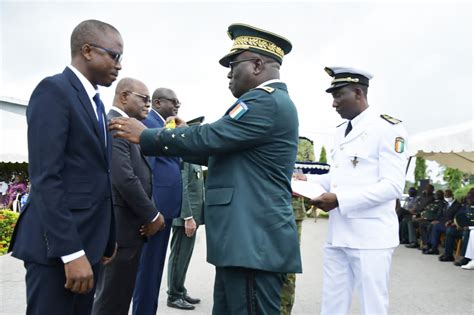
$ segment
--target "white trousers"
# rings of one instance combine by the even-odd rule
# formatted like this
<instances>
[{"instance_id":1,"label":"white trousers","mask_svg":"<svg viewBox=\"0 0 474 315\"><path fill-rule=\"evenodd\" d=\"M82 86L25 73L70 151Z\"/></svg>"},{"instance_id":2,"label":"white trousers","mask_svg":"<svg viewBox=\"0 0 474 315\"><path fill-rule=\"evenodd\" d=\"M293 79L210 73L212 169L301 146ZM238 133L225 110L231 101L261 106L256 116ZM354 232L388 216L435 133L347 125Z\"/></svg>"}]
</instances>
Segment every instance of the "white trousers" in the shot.
<instances>
[{"instance_id":1,"label":"white trousers","mask_svg":"<svg viewBox=\"0 0 474 315\"><path fill-rule=\"evenodd\" d=\"M470 233L467 247L465 255L465 257L470 259L473 260L474 258L474 227L472 226L470 226Z\"/></svg>"},{"instance_id":2,"label":"white trousers","mask_svg":"<svg viewBox=\"0 0 474 315\"><path fill-rule=\"evenodd\" d=\"M391 260L394 249L355 249L340 247L335 247L327 245L324 249L324 260L323 269L324 273L323 284L323 293L321 314L326 315L343 315L348 314L350 309L354 287L357 291L359 296L361 313L373 315L383 315L388 313L388 306L389 302L388 289L389 276Z\"/></svg>"}]
</instances>

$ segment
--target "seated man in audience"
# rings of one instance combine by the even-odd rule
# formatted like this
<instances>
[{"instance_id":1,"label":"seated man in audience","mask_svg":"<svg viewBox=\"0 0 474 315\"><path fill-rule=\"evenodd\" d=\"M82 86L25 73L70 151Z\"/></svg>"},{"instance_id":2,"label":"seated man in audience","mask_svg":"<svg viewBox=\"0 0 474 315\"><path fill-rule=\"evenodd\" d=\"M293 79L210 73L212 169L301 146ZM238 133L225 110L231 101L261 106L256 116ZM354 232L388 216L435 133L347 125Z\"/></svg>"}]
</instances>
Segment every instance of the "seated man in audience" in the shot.
<instances>
[{"instance_id":1,"label":"seated man in audience","mask_svg":"<svg viewBox=\"0 0 474 315\"><path fill-rule=\"evenodd\" d=\"M432 248L425 253L427 254L439 254L438 249L439 244L441 235L446 232L446 229L451 226L454 226L454 217L459 211L462 207L461 203L454 199L452 191L449 189L445 191L445 200L448 204L448 206L444 212L442 218L439 220L435 220L431 222L432 226L430 236L428 240L428 244Z\"/></svg>"},{"instance_id":2,"label":"seated man in audience","mask_svg":"<svg viewBox=\"0 0 474 315\"><path fill-rule=\"evenodd\" d=\"M419 197L417 197L417 191L415 187L410 187L408 191L409 196L404 203L397 213L398 215L400 224L399 228L400 244L409 244L408 233L408 223L412 218L412 216L415 212Z\"/></svg>"},{"instance_id":3,"label":"seated man in audience","mask_svg":"<svg viewBox=\"0 0 474 315\"><path fill-rule=\"evenodd\" d=\"M444 262L449 261L456 261L453 254L454 250L455 239L462 239L461 252L461 256L465 255L466 250L469 238L469 226L474 226L474 189L472 189L467 193L465 204L459 212L455 217L454 221L457 225L448 227L446 231L445 248L445 253L439 257L439 260ZM460 261L453 263L457 266L461 266L467 264L470 260L464 257Z\"/></svg>"},{"instance_id":4,"label":"seated man in audience","mask_svg":"<svg viewBox=\"0 0 474 315\"><path fill-rule=\"evenodd\" d=\"M426 206L434 202L434 185L428 184L423 192L421 197L419 198L415 208L413 209L412 213L412 217L408 218L406 221L408 233L409 244L405 246L408 248L418 248L419 244L416 237L416 228L418 228L418 222L415 220L413 220L421 217L421 212L425 210Z\"/></svg>"},{"instance_id":5,"label":"seated man in audience","mask_svg":"<svg viewBox=\"0 0 474 315\"><path fill-rule=\"evenodd\" d=\"M432 254L439 254L438 248L434 248L430 252L431 246L429 242L428 243L428 238L431 233L432 226L432 222L441 220L443 217L443 213L446 211L448 204L444 199L444 192L441 190L437 190L435 194L435 199L433 203L429 204L421 214L421 220L418 221L419 230L423 246L423 253L426 254L429 252Z\"/></svg>"}]
</instances>

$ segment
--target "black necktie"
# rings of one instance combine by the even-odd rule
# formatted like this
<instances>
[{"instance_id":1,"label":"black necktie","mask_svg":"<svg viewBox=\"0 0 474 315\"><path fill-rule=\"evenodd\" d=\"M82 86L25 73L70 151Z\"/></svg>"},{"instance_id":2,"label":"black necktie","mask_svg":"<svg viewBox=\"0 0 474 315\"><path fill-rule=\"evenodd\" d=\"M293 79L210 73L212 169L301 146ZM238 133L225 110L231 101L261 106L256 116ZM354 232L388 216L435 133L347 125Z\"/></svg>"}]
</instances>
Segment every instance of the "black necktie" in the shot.
<instances>
[{"instance_id":1,"label":"black necktie","mask_svg":"<svg viewBox=\"0 0 474 315\"><path fill-rule=\"evenodd\" d=\"M347 136L352 129L352 126L350 121L349 121L345 131L345 136Z\"/></svg>"},{"instance_id":2,"label":"black necktie","mask_svg":"<svg viewBox=\"0 0 474 315\"><path fill-rule=\"evenodd\" d=\"M98 92L93 98L94 101L96 105L98 118L99 134L101 140L103 141L104 145L106 145L105 140L105 134L104 117L104 113L105 111L104 106L101 100L100 101L100 96Z\"/></svg>"}]
</instances>

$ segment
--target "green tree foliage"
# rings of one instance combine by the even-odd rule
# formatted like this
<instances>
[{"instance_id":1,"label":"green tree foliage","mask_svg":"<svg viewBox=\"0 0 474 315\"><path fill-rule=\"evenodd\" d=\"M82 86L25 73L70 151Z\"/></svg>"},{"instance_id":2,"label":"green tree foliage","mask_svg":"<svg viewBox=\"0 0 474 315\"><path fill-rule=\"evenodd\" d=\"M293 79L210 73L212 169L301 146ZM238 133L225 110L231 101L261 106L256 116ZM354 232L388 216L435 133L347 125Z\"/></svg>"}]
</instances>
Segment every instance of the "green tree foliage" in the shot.
<instances>
[{"instance_id":1,"label":"green tree foliage","mask_svg":"<svg viewBox=\"0 0 474 315\"><path fill-rule=\"evenodd\" d=\"M18 218L18 213L5 209L0 211L0 255L6 253L8 249L13 231L13 230Z\"/></svg>"},{"instance_id":2,"label":"green tree foliage","mask_svg":"<svg viewBox=\"0 0 474 315\"><path fill-rule=\"evenodd\" d=\"M327 163L327 157L326 150L324 146L322 146L320 154L319 162L322 163Z\"/></svg>"},{"instance_id":3,"label":"green tree foliage","mask_svg":"<svg viewBox=\"0 0 474 315\"><path fill-rule=\"evenodd\" d=\"M445 169L444 173L443 178L447 183L449 188L453 191L454 191L461 187L463 182L463 178L467 175L460 171L461 170L450 168L449 167Z\"/></svg>"},{"instance_id":4,"label":"green tree foliage","mask_svg":"<svg viewBox=\"0 0 474 315\"><path fill-rule=\"evenodd\" d=\"M415 171L414 172L415 186L417 189L420 181L420 180L425 179L427 174L426 172L427 170L426 160L424 158L418 157L416 159Z\"/></svg>"},{"instance_id":5,"label":"green tree foliage","mask_svg":"<svg viewBox=\"0 0 474 315\"><path fill-rule=\"evenodd\" d=\"M307 138L301 137L300 136L298 144L297 161L304 162L311 162L315 160L314 153L314 149L313 142Z\"/></svg>"},{"instance_id":6,"label":"green tree foliage","mask_svg":"<svg viewBox=\"0 0 474 315\"><path fill-rule=\"evenodd\" d=\"M453 194L455 199L460 202L461 202L466 195L469 190L474 188L474 184L469 184L465 186L463 186L461 187L456 190L455 190Z\"/></svg>"}]
</instances>

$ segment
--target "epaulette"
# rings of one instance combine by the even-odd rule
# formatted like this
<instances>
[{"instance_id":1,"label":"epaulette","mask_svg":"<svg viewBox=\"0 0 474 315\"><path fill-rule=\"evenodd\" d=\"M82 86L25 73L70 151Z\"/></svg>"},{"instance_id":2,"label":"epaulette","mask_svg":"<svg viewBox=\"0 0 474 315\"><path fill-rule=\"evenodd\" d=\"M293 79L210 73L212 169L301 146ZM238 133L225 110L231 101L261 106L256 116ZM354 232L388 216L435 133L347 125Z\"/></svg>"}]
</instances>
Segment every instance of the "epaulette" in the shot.
<instances>
[{"instance_id":1,"label":"epaulette","mask_svg":"<svg viewBox=\"0 0 474 315\"><path fill-rule=\"evenodd\" d=\"M260 87L255 88L257 89L261 89L269 93L273 93L275 89L271 87L267 86L262 86Z\"/></svg>"},{"instance_id":2,"label":"epaulette","mask_svg":"<svg viewBox=\"0 0 474 315\"><path fill-rule=\"evenodd\" d=\"M388 115L384 114L383 114L379 116L381 117L381 118L387 121L392 124L398 124L403 121Z\"/></svg>"},{"instance_id":3,"label":"epaulette","mask_svg":"<svg viewBox=\"0 0 474 315\"><path fill-rule=\"evenodd\" d=\"M346 121L344 121L344 122L340 124L337 126L335 127L337 128L341 126L346 123L348 122Z\"/></svg>"}]
</instances>

